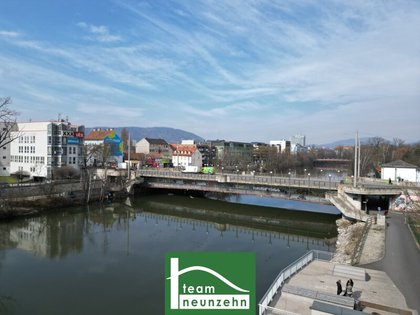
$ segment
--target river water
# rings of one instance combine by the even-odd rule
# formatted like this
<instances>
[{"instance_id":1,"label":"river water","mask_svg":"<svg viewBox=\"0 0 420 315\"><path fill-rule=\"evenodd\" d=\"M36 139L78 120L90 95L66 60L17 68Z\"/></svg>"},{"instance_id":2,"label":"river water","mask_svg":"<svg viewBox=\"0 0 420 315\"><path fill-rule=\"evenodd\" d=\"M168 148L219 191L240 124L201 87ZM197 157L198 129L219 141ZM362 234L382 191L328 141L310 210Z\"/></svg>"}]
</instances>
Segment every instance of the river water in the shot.
<instances>
[{"instance_id":1,"label":"river water","mask_svg":"<svg viewBox=\"0 0 420 315\"><path fill-rule=\"evenodd\" d=\"M87 209L75 207L31 218L26 218L0 223L0 314L147 314L164 315L164 258L167 251L250 251L256 253L257 265L257 302L259 301L279 271L311 249L334 251L332 238L336 236L335 215L280 209L281 201L274 205L268 200L265 207L252 205L248 198L232 200L243 204L185 196L174 196L166 194L136 197L125 202L108 204L103 206L91 206ZM320 205L313 205L314 210L319 211ZM326 212L335 212L328 208Z\"/></svg>"}]
</instances>

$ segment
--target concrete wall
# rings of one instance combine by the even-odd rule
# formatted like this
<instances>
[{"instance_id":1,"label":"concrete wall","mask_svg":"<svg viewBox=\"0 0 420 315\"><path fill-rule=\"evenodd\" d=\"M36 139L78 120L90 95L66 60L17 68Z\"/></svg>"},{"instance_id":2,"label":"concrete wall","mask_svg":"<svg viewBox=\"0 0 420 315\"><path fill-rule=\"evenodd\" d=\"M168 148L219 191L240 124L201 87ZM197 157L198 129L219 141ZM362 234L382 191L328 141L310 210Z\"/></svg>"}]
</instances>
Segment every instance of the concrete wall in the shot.
<instances>
[{"instance_id":1,"label":"concrete wall","mask_svg":"<svg viewBox=\"0 0 420 315\"><path fill-rule=\"evenodd\" d=\"M382 168L382 174L381 178L386 180L390 178L393 181L397 181L399 177L405 181L413 182L417 182L420 181L420 177L418 175L418 171L414 168L388 168L384 167L386 168Z\"/></svg>"}]
</instances>

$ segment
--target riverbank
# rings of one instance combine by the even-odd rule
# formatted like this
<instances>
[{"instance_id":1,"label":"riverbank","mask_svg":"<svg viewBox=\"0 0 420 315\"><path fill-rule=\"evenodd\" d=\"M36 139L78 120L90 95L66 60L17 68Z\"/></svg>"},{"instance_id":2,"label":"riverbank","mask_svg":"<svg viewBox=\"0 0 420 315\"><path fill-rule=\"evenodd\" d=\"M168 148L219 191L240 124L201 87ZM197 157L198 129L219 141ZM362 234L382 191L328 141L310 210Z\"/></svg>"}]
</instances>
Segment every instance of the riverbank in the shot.
<instances>
[{"instance_id":1,"label":"riverbank","mask_svg":"<svg viewBox=\"0 0 420 315\"><path fill-rule=\"evenodd\" d=\"M100 202L109 197L103 193L105 191L100 182L92 182L89 190L86 190L81 182L61 182L45 183L36 185L18 186L9 186L1 190L0 209L0 219L10 219L27 216L32 216L66 207L83 205ZM113 199L118 199L123 196L127 195L123 192L111 194Z\"/></svg>"},{"instance_id":2,"label":"riverbank","mask_svg":"<svg viewBox=\"0 0 420 315\"><path fill-rule=\"evenodd\" d=\"M332 260L332 262L343 264L354 264L361 265L375 262L383 258L385 251L385 219L382 215L383 220L375 221L370 225L364 222L358 222L354 223L343 218L336 220L338 235L336 245L336 251ZM354 259L357 251L361 251L358 260Z\"/></svg>"}]
</instances>

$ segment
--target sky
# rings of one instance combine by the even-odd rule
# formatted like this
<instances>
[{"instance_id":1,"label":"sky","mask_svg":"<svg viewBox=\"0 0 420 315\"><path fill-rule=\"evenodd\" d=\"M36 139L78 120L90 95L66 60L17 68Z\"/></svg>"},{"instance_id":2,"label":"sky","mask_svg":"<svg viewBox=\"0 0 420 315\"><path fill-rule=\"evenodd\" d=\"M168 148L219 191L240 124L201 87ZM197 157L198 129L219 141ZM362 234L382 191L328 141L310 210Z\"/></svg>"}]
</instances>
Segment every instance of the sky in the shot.
<instances>
[{"instance_id":1,"label":"sky","mask_svg":"<svg viewBox=\"0 0 420 315\"><path fill-rule=\"evenodd\" d=\"M10 96L13 101L11 108L19 112L18 121L43 121L68 117L71 122L89 127L99 126L120 127L171 127L192 132L206 139L222 139L236 141L263 141L287 139L296 134L305 135L308 143L325 143L354 137L357 130L364 137L380 136L390 140L398 138L411 142L420 140L420 0L414 0L277 0L154 0L146 1L124 0L0 0L0 97Z\"/></svg>"}]
</instances>

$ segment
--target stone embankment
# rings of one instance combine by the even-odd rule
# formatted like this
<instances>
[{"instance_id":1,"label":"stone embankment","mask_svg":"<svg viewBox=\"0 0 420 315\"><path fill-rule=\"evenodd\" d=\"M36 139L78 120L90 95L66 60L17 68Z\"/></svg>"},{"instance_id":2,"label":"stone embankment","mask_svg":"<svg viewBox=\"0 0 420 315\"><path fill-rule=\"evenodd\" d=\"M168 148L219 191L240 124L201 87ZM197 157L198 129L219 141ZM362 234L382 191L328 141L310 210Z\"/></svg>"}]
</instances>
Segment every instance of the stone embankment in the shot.
<instances>
[{"instance_id":1,"label":"stone embankment","mask_svg":"<svg viewBox=\"0 0 420 315\"><path fill-rule=\"evenodd\" d=\"M343 264L351 264L353 254L356 249L356 246L361 235L365 224L366 223L362 222L352 223L351 221L341 218L336 221L338 233L336 244L336 251L332 260L332 262Z\"/></svg>"},{"instance_id":2,"label":"stone embankment","mask_svg":"<svg viewBox=\"0 0 420 315\"><path fill-rule=\"evenodd\" d=\"M16 217L35 215L43 212L70 206L81 205L102 200L107 191L101 181L92 181L88 189L81 181L64 181L57 182L23 185L12 185L1 189L0 194L0 219L6 219Z\"/></svg>"},{"instance_id":3,"label":"stone embankment","mask_svg":"<svg viewBox=\"0 0 420 315\"><path fill-rule=\"evenodd\" d=\"M337 225L338 235L336 245L336 251L332 260L332 262L343 264L354 264L354 257L357 250L361 251L357 264L362 265L377 261L383 258L385 250L385 217L381 216L379 220L374 220L374 223L367 229L365 237L363 234L366 222L358 222L354 223L343 218L336 221Z\"/></svg>"}]
</instances>

